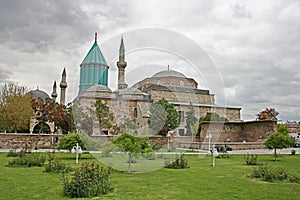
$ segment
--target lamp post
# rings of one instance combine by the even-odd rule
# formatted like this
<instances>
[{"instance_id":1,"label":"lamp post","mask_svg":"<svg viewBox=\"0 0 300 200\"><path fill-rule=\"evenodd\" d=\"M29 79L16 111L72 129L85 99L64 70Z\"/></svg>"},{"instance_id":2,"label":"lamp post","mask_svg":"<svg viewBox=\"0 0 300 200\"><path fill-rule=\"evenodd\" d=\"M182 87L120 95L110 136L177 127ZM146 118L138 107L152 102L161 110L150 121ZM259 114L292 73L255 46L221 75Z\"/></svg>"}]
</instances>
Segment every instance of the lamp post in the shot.
<instances>
[{"instance_id":1,"label":"lamp post","mask_svg":"<svg viewBox=\"0 0 300 200\"><path fill-rule=\"evenodd\" d=\"M208 153L210 156L211 152L210 145L212 136L208 131L208 135L206 135L206 138L208 138Z\"/></svg>"},{"instance_id":2,"label":"lamp post","mask_svg":"<svg viewBox=\"0 0 300 200\"><path fill-rule=\"evenodd\" d=\"M170 136L170 132L169 130L166 136L168 138L167 149L169 149L169 141L171 134Z\"/></svg>"},{"instance_id":3,"label":"lamp post","mask_svg":"<svg viewBox=\"0 0 300 200\"><path fill-rule=\"evenodd\" d=\"M76 153L76 164L78 164L78 155L82 153L82 149L81 148L78 144L77 142L75 147L74 145L71 151L71 153Z\"/></svg>"},{"instance_id":4,"label":"lamp post","mask_svg":"<svg viewBox=\"0 0 300 200\"><path fill-rule=\"evenodd\" d=\"M212 150L212 167L215 167L215 156L216 158L219 154L217 150L216 148L215 150L215 146L213 143Z\"/></svg>"}]
</instances>

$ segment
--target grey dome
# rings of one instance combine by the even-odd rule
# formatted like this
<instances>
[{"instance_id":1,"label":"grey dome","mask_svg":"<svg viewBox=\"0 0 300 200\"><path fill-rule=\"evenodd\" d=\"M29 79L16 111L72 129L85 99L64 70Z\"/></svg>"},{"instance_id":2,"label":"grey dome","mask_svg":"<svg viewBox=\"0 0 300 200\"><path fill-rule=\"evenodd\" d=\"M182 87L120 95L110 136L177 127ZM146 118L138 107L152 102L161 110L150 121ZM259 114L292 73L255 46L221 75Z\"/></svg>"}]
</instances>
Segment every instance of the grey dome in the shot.
<instances>
[{"instance_id":1,"label":"grey dome","mask_svg":"<svg viewBox=\"0 0 300 200\"><path fill-rule=\"evenodd\" d=\"M37 90L33 90L28 93L30 93L35 97L36 101L39 99L43 100L44 101L48 101L52 100L47 93L38 89Z\"/></svg>"},{"instance_id":2,"label":"grey dome","mask_svg":"<svg viewBox=\"0 0 300 200\"><path fill-rule=\"evenodd\" d=\"M94 84L96 85L93 85L86 90L86 92L107 92L111 93L112 92L110 88L106 86L98 84Z\"/></svg>"},{"instance_id":3,"label":"grey dome","mask_svg":"<svg viewBox=\"0 0 300 200\"><path fill-rule=\"evenodd\" d=\"M165 71L161 71L153 75L152 78L168 77L173 77L186 78L186 76L181 73L177 71L171 70L163 70Z\"/></svg>"},{"instance_id":4,"label":"grey dome","mask_svg":"<svg viewBox=\"0 0 300 200\"><path fill-rule=\"evenodd\" d=\"M127 88L115 91L115 93L121 94L122 95L126 95L124 94L129 95L127 94L131 95L135 94L140 95L147 95L147 93L145 93L136 88L132 87L128 88Z\"/></svg>"}]
</instances>

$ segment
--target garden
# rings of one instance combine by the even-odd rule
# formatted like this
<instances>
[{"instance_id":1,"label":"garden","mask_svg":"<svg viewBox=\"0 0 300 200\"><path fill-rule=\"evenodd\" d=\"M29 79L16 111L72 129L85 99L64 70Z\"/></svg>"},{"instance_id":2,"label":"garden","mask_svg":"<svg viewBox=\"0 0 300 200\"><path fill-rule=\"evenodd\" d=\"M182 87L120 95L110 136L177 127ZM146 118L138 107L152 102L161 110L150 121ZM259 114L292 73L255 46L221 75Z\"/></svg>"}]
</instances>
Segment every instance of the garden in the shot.
<instances>
[{"instance_id":1,"label":"garden","mask_svg":"<svg viewBox=\"0 0 300 200\"><path fill-rule=\"evenodd\" d=\"M75 162L75 155L68 153L51 153L28 153L31 154L37 154L29 157L27 161L34 158L43 164L19 166L14 164L17 157L7 157L8 153L0 153L0 189L1 199L70 199L64 195L66 186L65 182L66 178L70 181L75 175L80 167L85 167L96 168L99 164L98 172L103 170L102 184L108 180L108 187L104 188L104 194L90 199L298 199L300 188L299 180L300 172L300 155L278 155L278 161L274 161L273 155L263 155L253 156L237 155L221 156L216 159L216 167L211 167L211 156L198 157L200 155L185 155L186 164L189 166L183 169L164 168L154 171L146 173L142 173L134 172L130 173L117 171L105 166L91 154L82 154L77 165ZM61 171L46 172L54 166L58 166ZM87 187L87 182L81 181L82 188Z\"/></svg>"}]
</instances>

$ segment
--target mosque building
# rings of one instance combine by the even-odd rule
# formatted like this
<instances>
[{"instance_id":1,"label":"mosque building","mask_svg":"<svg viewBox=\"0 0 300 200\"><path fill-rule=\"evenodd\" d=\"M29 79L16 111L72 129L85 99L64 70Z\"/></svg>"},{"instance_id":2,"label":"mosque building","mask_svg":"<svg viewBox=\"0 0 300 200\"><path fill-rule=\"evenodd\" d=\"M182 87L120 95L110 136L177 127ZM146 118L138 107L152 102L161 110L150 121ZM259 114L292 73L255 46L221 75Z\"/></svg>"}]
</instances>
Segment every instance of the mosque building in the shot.
<instances>
[{"instance_id":1,"label":"mosque building","mask_svg":"<svg viewBox=\"0 0 300 200\"><path fill-rule=\"evenodd\" d=\"M123 123L127 119L132 120L138 127L138 132L151 131L148 127L148 120L150 116L150 107L152 103L163 98L174 105L179 114L180 120L180 126L175 130L178 135L184 136L186 133L186 124L185 119L186 113L189 109L189 106L193 106L196 118L204 117L208 113L216 113L234 122L240 121L240 112L241 108L235 107L229 107L219 106L215 104L215 96L208 90L199 89L198 84L193 78L187 77L179 71L170 70L169 65L167 70L159 71L151 77L138 82L129 87L126 82L126 73L127 63L125 59L125 47L123 38L122 36L119 51L119 59L116 64L118 69L118 78L117 82L118 88L116 91L112 91L108 86L109 67L99 47L97 40L97 32L95 35L95 41L80 65L80 74L79 93L77 99L82 107L90 107L92 102L99 100L106 103L114 115L114 123L118 125ZM101 130L94 125L92 135L107 135L114 134L112 130Z\"/></svg>"}]
</instances>

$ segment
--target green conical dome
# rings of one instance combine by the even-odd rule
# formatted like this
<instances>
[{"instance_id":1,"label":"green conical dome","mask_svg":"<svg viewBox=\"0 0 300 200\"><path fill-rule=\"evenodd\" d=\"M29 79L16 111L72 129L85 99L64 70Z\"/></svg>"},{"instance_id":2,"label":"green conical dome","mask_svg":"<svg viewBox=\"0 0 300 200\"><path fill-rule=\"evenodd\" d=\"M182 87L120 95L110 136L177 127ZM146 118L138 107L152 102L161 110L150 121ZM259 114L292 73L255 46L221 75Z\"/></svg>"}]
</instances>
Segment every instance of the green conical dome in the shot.
<instances>
[{"instance_id":1,"label":"green conical dome","mask_svg":"<svg viewBox=\"0 0 300 200\"><path fill-rule=\"evenodd\" d=\"M97 41L95 41L95 42L84 59L82 62L82 64L89 63L99 63L105 65L107 65L106 61L97 43Z\"/></svg>"},{"instance_id":2,"label":"green conical dome","mask_svg":"<svg viewBox=\"0 0 300 200\"><path fill-rule=\"evenodd\" d=\"M95 41L93 45L85 57L80 66L80 79L79 92L83 91L96 84L101 85L107 86L108 84L108 70L109 66L108 66L104 57L97 43L97 33L95 33Z\"/></svg>"}]
</instances>

